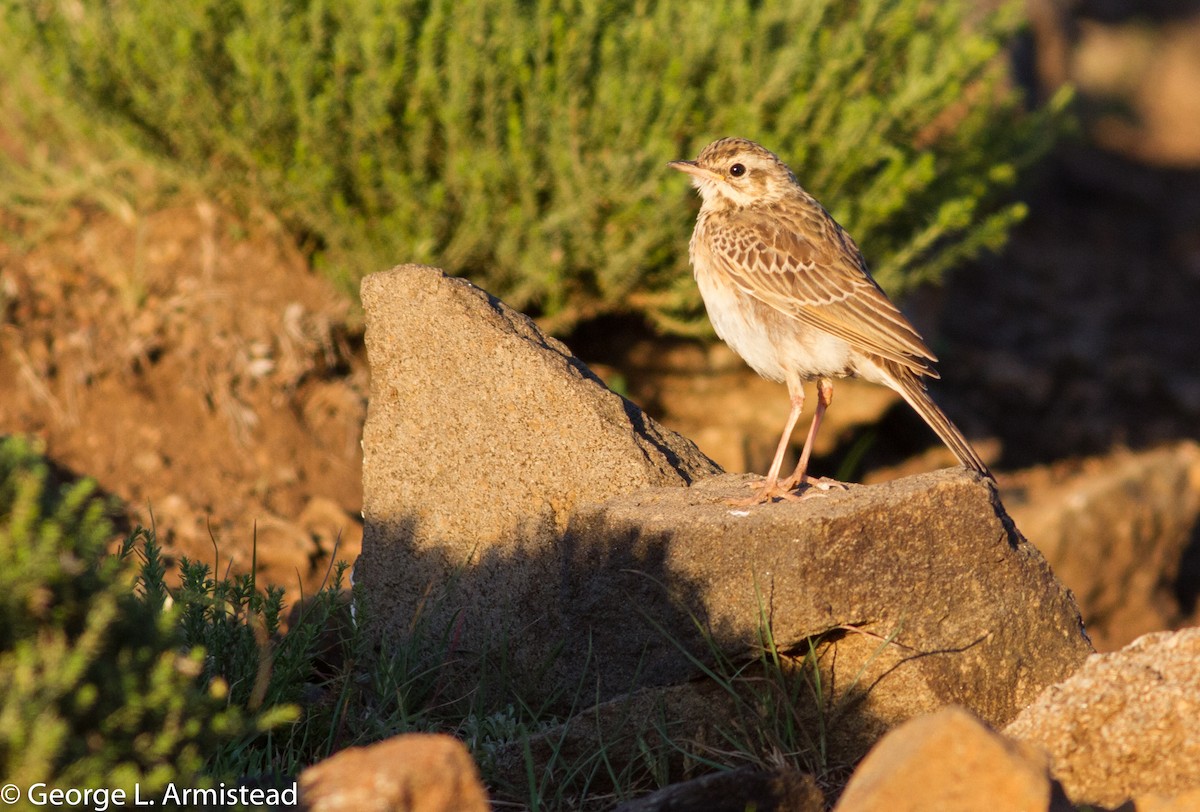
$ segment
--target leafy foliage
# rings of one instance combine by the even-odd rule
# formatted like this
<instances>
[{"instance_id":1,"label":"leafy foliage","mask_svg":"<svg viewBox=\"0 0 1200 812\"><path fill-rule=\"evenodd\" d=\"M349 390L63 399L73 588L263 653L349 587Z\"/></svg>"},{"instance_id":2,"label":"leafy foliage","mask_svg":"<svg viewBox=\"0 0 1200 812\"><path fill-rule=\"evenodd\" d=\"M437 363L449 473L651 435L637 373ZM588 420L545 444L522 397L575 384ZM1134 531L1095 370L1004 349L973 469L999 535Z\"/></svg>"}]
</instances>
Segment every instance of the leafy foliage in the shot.
<instances>
[{"instance_id":1,"label":"leafy foliage","mask_svg":"<svg viewBox=\"0 0 1200 812\"><path fill-rule=\"evenodd\" d=\"M221 683L200 681L202 652L180 650L171 618L134 593L125 555L107 556L104 551L113 529L90 480L56 485L44 460L27 442L13 437L0 441L0 684L6 686L0 704L0 774L22 787L41 781L60 787L124 789L131 793L136 783L145 798L174 781L195 785L210 750L217 742L246 734L254 728L247 716L223 702Z\"/></svg>"},{"instance_id":2,"label":"leafy foliage","mask_svg":"<svg viewBox=\"0 0 1200 812\"><path fill-rule=\"evenodd\" d=\"M483 680L466 696L447 696L445 673L452 659L446 650L433 664L423 656L427 638L445 642L445 634L421 628L411 646L399 645L385 653L372 650L349 617L349 603L343 585L347 565L339 562L326 586L293 610L284 631L284 591L271 586L260 590L252 575L214 576L207 563L180 560L174 587L153 530L134 529L113 556L104 552L114 534L105 503L89 479L59 484L39 451L21 438L0 438L0 679L6 687L0 702L0 774L22 787L39 781L65 787L139 790L146 799L171 783L189 786L245 778L276 784L343 747L414 730L468 731L481 749L497 740L489 716L513 701L512 692ZM503 669L490 669L498 681L504 679Z\"/></svg>"},{"instance_id":3,"label":"leafy foliage","mask_svg":"<svg viewBox=\"0 0 1200 812\"><path fill-rule=\"evenodd\" d=\"M1060 105L1028 115L1005 80L1000 48L1019 24L1016 0L990 16L966 22L976 4L917 0L670 1L430 0L265 3L260 0L202 0L180 5L131 0L121 3L31 4L2 17L6 42L25 43L56 91L75 94L97 115L120 122L146 146L216 179L220 189L247 187L283 216L345 285L401 261L429 262L474 279L515 306L539 312L552 330L604 313L637 311L667 330L707 330L687 266L686 245L694 210L685 180L663 167L721 135L745 135L775 149L860 242L883 285L897 294L1002 241L1025 208L1000 201L1024 166L1049 145Z\"/></svg>"}]
</instances>

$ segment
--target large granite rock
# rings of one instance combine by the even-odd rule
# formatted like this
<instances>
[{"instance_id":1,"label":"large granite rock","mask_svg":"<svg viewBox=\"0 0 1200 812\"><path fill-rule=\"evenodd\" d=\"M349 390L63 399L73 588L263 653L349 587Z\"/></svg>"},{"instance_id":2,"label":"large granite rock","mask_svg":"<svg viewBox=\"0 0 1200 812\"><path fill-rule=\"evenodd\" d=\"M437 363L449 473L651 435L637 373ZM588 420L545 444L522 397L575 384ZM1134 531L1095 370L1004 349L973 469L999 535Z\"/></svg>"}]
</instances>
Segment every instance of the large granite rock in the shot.
<instances>
[{"instance_id":1,"label":"large granite rock","mask_svg":"<svg viewBox=\"0 0 1200 812\"><path fill-rule=\"evenodd\" d=\"M1009 736L1047 750L1051 757L1051 771L1074 803L1116 807L1129 799L1152 794L1167 797L1200 790L1200 627L1146 635L1118 652L1093 655L1071 678L1048 688L1003 731Z\"/></svg>"},{"instance_id":2,"label":"large granite rock","mask_svg":"<svg viewBox=\"0 0 1200 812\"><path fill-rule=\"evenodd\" d=\"M1118 451L1077 464L1033 469L1005 478L1004 504L1025 536L1044 554L1056 575L1075 595L1094 644L1101 651L1112 651L1149 632L1181 625L1185 609L1178 604L1180 570L1188 548L1200 538L1200 445L1187 441L1147 451Z\"/></svg>"},{"instance_id":3,"label":"large granite rock","mask_svg":"<svg viewBox=\"0 0 1200 812\"><path fill-rule=\"evenodd\" d=\"M364 441L364 539L355 579L365 588L365 620L386 648L427 623L427 639L446 640L440 657L464 663L472 680L483 652L501 656L510 680L579 706L581 695L603 702L639 687L677 685L703 673L703 663L751 656L762 647L765 621L779 651L798 655L785 666L815 681L812 723L829 732L829 752L853 761L892 725L949 703L963 704L993 726L1007 722L1044 687L1065 677L1091 652L1072 599L1051 574L1042 556L1017 533L988 483L961 468L750 508L731 508L729 500L747 495L744 477L711 477L717 470L690 442L661 428L627 401L607 390L565 347L479 289L429 268L406 266L363 281L372 390Z\"/></svg>"},{"instance_id":4,"label":"large granite rock","mask_svg":"<svg viewBox=\"0 0 1200 812\"><path fill-rule=\"evenodd\" d=\"M384 638L424 623L436 635L454 622L456 646L476 652L504 643L518 673L535 673L551 658L557 639L556 607L561 566L559 547L567 521L578 504L654 486L682 486L720 470L690 441L662 427L627 400L612 392L558 341L543 334L531 320L469 283L425 266L408 265L367 277L361 286L372 387L364 435L364 549L355 567L355 581L365 586L370 624Z\"/></svg>"}]
</instances>

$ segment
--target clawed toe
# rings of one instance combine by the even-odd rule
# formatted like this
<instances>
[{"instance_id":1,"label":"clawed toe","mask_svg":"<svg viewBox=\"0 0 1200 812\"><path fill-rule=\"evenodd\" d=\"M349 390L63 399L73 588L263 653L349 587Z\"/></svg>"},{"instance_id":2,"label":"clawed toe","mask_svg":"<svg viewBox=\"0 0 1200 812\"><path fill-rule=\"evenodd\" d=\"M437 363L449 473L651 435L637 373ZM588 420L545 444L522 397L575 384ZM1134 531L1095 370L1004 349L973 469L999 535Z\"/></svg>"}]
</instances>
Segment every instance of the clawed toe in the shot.
<instances>
[{"instance_id":1,"label":"clawed toe","mask_svg":"<svg viewBox=\"0 0 1200 812\"><path fill-rule=\"evenodd\" d=\"M827 492L837 490L849 490L849 485L833 478L825 477L807 477L802 485L789 479L780 486L793 490L803 487L803 493L807 494L818 495L817 492Z\"/></svg>"},{"instance_id":2,"label":"clawed toe","mask_svg":"<svg viewBox=\"0 0 1200 812\"><path fill-rule=\"evenodd\" d=\"M817 479L807 478L801 483L789 479L782 482L768 483L764 480L745 482L744 486L756 489L756 493L744 499L730 500L729 504L736 506L750 506L777 501L801 501L807 498L827 496L831 490L848 490L849 486L834 479L822 477Z\"/></svg>"},{"instance_id":3,"label":"clawed toe","mask_svg":"<svg viewBox=\"0 0 1200 812\"><path fill-rule=\"evenodd\" d=\"M728 504L739 507L747 507L753 505L762 505L776 501L800 501L807 499L826 497L833 491L847 491L851 488L847 484L826 476L819 476L814 479L806 476L803 483L789 478L781 482L768 482L764 480L753 480L744 483L744 487L755 488L755 494L748 498L728 500Z\"/></svg>"},{"instance_id":4,"label":"clawed toe","mask_svg":"<svg viewBox=\"0 0 1200 812\"><path fill-rule=\"evenodd\" d=\"M791 501L801 501L802 495L794 492L790 489L784 488L782 484L777 483L771 486L766 486L761 483L747 483L759 489L755 494L747 498L729 501L730 505L742 507L768 503L778 500Z\"/></svg>"}]
</instances>

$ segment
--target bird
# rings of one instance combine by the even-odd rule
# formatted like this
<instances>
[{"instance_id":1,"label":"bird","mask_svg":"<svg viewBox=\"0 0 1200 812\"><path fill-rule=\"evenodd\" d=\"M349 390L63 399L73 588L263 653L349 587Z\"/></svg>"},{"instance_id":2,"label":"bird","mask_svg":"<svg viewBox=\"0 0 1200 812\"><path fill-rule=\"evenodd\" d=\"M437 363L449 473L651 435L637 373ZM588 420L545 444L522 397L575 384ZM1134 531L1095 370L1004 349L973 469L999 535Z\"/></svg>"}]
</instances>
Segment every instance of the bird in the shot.
<instances>
[{"instance_id":1,"label":"bird","mask_svg":"<svg viewBox=\"0 0 1200 812\"><path fill-rule=\"evenodd\" d=\"M799 498L815 483L808 481L807 469L816 433L832 399L834 379L857 377L894 389L923 419L965 467L994 482L993 474L958 428L934 402L927 391L925 379L938 377L935 354L872 277L862 253L847 231L800 184L791 170L776 154L750 139L730 137L709 143L694 160L670 161L667 166L688 174L703 200L688 248L695 279L715 332L761 376L787 385L791 408L769 472L747 504ZM805 382L816 382L817 406L794 473L780 481L783 458L804 403Z\"/></svg>"}]
</instances>

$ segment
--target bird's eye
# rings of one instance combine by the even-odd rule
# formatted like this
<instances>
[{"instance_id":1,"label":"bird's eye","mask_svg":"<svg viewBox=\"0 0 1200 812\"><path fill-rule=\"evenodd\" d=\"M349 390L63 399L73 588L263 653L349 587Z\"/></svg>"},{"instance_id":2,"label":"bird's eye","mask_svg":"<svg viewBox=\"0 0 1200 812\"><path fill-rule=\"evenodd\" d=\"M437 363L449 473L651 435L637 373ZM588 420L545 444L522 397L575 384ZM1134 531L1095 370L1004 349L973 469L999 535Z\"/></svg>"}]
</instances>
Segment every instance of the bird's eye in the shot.
<instances>
[{"instance_id":1,"label":"bird's eye","mask_svg":"<svg viewBox=\"0 0 1200 812\"><path fill-rule=\"evenodd\" d=\"M730 175L734 177L740 177L744 175L747 169L741 163L734 163L729 169Z\"/></svg>"}]
</instances>

